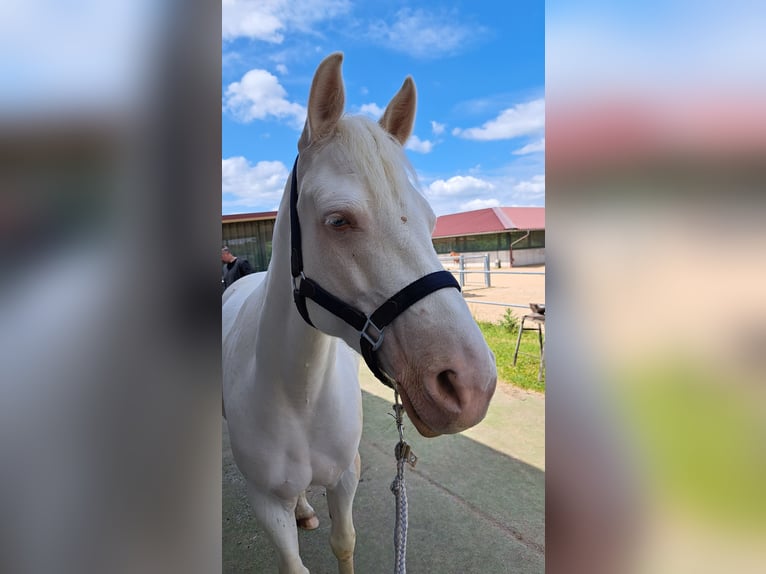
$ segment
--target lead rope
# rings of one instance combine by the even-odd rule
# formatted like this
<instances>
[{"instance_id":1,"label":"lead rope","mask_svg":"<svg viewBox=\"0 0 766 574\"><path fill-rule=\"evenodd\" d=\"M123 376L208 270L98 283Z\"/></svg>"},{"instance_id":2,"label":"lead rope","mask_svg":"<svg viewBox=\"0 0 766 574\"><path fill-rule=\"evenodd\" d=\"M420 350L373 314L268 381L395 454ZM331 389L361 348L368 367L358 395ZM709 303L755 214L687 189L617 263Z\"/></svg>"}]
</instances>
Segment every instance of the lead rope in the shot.
<instances>
[{"instance_id":1,"label":"lead rope","mask_svg":"<svg viewBox=\"0 0 766 574\"><path fill-rule=\"evenodd\" d=\"M391 490L396 498L396 521L394 531L395 561L395 574L406 574L406 553L408 514L406 488L404 474L404 466L406 462L414 467L418 459L412 452L410 446L403 440L403 427L402 414L404 409L399 400L399 395L395 388L394 416L399 436L399 440L394 451L397 463L397 474L391 485Z\"/></svg>"}]
</instances>

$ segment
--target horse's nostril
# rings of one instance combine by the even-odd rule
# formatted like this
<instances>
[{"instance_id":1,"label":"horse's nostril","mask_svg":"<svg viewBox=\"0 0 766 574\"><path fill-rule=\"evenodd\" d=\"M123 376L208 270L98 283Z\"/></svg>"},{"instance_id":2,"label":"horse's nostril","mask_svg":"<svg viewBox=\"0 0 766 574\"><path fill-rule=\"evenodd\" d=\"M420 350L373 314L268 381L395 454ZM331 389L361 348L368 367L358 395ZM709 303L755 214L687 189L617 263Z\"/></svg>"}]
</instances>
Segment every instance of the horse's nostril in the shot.
<instances>
[{"instance_id":1,"label":"horse's nostril","mask_svg":"<svg viewBox=\"0 0 766 574\"><path fill-rule=\"evenodd\" d=\"M457 373L450 369L440 372L436 377L440 394L445 401L446 402L458 409L460 408L460 401L458 393L455 387L457 377Z\"/></svg>"}]
</instances>

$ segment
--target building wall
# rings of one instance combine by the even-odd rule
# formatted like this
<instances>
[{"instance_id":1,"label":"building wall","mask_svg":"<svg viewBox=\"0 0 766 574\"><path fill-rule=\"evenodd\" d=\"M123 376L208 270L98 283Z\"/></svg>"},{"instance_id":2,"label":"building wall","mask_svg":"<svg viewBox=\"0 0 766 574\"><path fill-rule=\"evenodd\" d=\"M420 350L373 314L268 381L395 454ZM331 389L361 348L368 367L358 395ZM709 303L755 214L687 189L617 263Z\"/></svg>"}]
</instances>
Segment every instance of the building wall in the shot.
<instances>
[{"instance_id":1,"label":"building wall","mask_svg":"<svg viewBox=\"0 0 766 574\"><path fill-rule=\"evenodd\" d=\"M438 238L433 240L434 247L439 254L445 254L454 251L458 253L484 253L492 251L499 251L508 250L510 245L509 233L496 233L483 235L448 237Z\"/></svg>"},{"instance_id":2,"label":"building wall","mask_svg":"<svg viewBox=\"0 0 766 574\"><path fill-rule=\"evenodd\" d=\"M514 263L513 267L518 267L530 265L545 265L545 248L532 248L519 250L514 249L513 253Z\"/></svg>"},{"instance_id":3,"label":"building wall","mask_svg":"<svg viewBox=\"0 0 766 574\"><path fill-rule=\"evenodd\" d=\"M435 249L440 255L452 252L467 254L480 254L489 253L491 266L495 266L498 260L502 267L510 267L511 244L513 249L514 266L537 265L545 263L545 230L525 231L515 231L474 236L446 237L433 239Z\"/></svg>"},{"instance_id":4,"label":"building wall","mask_svg":"<svg viewBox=\"0 0 766 574\"><path fill-rule=\"evenodd\" d=\"M275 219L240 222L224 222L222 228L222 234L223 244L229 247L236 256L247 259L255 271L266 271L271 257L272 239Z\"/></svg>"}]
</instances>

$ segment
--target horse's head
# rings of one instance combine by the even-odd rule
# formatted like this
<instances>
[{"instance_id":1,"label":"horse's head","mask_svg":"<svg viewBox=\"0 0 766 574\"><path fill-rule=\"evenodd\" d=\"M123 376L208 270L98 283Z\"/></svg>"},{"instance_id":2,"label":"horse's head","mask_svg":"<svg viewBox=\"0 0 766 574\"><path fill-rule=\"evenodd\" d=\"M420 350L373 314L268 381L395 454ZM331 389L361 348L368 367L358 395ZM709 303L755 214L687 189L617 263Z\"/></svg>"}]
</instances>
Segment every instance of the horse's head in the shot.
<instances>
[{"instance_id":1,"label":"horse's head","mask_svg":"<svg viewBox=\"0 0 766 574\"><path fill-rule=\"evenodd\" d=\"M408 77L377 123L362 117L343 117L344 89L341 72L342 54L336 53L325 59L318 68L311 87L306 124L299 143L298 192L297 212L301 223L304 274L342 300L369 315L387 299L412 282L443 268L430 241L436 218L427 202L414 186L415 176L402 150L413 129L416 103L415 83ZM496 384L495 360L458 290L445 288L431 293L408 308L388 326L377 356L382 369L397 381L404 407L417 430L425 436L458 432L477 424L485 415ZM312 321L321 331L344 339L353 349L360 350L359 332L310 300L307 307Z\"/></svg>"}]
</instances>

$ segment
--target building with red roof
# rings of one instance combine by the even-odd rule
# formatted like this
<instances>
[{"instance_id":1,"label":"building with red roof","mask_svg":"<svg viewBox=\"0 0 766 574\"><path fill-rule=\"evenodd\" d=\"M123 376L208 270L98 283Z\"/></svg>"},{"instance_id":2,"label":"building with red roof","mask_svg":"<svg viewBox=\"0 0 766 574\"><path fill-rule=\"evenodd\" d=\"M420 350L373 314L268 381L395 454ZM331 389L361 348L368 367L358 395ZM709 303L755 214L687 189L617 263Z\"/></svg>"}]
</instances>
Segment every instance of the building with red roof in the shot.
<instances>
[{"instance_id":1,"label":"building with red roof","mask_svg":"<svg viewBox=\"0 0 766 574\"><path fill-rule=\"evenodd\" d=\"M434 246L439 254L451 253L489 253L492 261L507 265L513 262L514 266L545 264L545 207L493 207L441 216L437 220L433 236Z\"/></svg>"},{"instance_id":2,"label":"building with red roof","mask_svg":"<svg viewBox=\"0 0 766 574\"><path fill-rule=\"evenodd\" d=\"M545 207L494 207L448 215L438 216L433 236L433 242L437 253L443 254L453 252L465 254L476 253L489 253L492 261L508 266L513 260L513 266L543 264L545 241ZM271 256L271 242L277 211L222 216L222 240L234 254L248 260L256 271L266 270Z\"/></svg>"}]
</instances>

